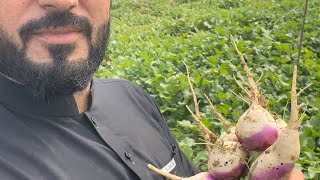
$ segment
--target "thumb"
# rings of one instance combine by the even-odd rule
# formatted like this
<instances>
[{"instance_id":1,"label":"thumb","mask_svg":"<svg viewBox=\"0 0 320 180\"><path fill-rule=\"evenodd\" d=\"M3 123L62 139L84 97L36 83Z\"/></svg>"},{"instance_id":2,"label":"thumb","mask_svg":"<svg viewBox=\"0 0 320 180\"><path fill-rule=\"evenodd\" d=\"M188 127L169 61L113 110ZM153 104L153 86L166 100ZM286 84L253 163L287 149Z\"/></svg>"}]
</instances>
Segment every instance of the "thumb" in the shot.
<instances>
[{"instance_id":1,"label":"thumb","mask_svg":"<svg viewBox=\"0 0 320 180\"><path fill-rule=\"evenodd\" d=\"M304 178L304 174L300 171L296 169L293 169L290 174L288 178L288 180L303 180Z\"/></svg>"},{"instance_id":2,"label":"thumb","mask_svg":"<svg viewBox=\"0 0 320 180\"><path fill-rule=\"evenodd\" d=\"M191 177L184 179L187 180L214 180L214 179L210 173L208 172L203 172L198 174L197 174Z\"/></svg>"}]
</instances>

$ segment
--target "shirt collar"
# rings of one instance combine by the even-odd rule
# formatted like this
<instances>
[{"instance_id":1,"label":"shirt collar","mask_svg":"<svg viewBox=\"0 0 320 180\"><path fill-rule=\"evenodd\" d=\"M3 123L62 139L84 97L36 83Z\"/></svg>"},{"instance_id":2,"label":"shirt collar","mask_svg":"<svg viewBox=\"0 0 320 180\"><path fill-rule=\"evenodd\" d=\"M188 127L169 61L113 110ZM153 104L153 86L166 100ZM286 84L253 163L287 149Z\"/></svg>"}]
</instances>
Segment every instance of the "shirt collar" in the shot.
<instances>
[{"instance_id":1,"label":"shirt collar","mask_svg":"<svg viewBox=\"0 0 320 180\"><path fill-rule=\"evenodd\" d=\"M72 94L68 95L56 96L49 100L50 101L45 101L34 97L29 89L10 80L1 75L0 76L0 103L3 104L11 109L21 112L50 116L73 116L80 115L74 98Z\"/></svg>"}]
</instances>

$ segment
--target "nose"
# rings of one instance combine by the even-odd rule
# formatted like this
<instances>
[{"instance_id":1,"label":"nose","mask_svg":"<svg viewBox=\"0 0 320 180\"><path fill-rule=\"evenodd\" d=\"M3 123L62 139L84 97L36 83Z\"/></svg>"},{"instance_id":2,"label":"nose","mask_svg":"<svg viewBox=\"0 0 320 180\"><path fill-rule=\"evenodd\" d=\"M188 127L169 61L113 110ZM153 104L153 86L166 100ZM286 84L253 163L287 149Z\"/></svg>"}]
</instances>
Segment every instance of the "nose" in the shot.
<instances>
[{"instance_id":1,"label":"nose","mask_svg":"<svg viewBox=\"0 0 320 180\"><path fill-rule=\"evenodd\" d=\"M78 4L78 0L38 0L39 5L43 8L47 10L65 11L69 10L77 6Z\"/></svg>"}]
</instances>

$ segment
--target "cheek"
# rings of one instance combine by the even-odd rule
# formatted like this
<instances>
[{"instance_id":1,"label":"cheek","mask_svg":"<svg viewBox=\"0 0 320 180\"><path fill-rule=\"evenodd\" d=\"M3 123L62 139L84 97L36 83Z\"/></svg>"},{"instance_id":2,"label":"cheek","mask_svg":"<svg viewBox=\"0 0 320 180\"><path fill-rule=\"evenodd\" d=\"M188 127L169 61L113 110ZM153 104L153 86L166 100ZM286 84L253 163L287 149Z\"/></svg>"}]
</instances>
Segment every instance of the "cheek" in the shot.
<instances>
[{"instance_id":1,"label":"cheek","mask_svg":"<svg viewBox=\"0 0 320 180\"><path fill-rule=\"evenodd\" d=\"M36 1L32 0L0 0L0 26L2 30L6 32L13 41L17 44L19 48L22 48L22 43L19 34L18 30L22 25L33 17L38 15L39 13L39 9L37 9L36 5Z\"/></svg>"},{"instance_id":2,"label":"cheek","mask_svg":"<svg viewBox=\"0 0 320 180\"><path fill-rule=\"evenodd\" d=\"M99 28L106 23L106 22L109 18L110 6L110 0L94 0L96 1L88 0L83 0L83 6L88 14L91 20L91 22L93 25L93 33L94 31L93 37L96 41L96 37L98 33Z\"/></svg>"},{"instance_id":3,"label":"cheek","mask_svg":"<svg viewBox=\"0 0 320 180\"><path fill-rule=\"evenodd\" d=\"M15 42L18 40L18 35L17 30L18 28L17 23L12 23L18 21L18 17L16 16L14 12L10 11L9 12L9 7L7 8L3 8L2 4L4 4L5 3L1 2L0 15L0 26L1 30L3 30L9 37L9 38ZM19 45L21 49L21 44L19 44Z\"/></svg>"},{"instance_id":4,"label":"cheek","mask_svg":"<svg viewBox=\"0 0 320 180\"><path fill-rule=\"evenodd\" d=\"M109 16L110 6L110 0L98 0L92 1L88 0L84 0L83 5L84 9L85 8L89 15L90 16L94 19L100 20L105 18Z\"/></svg>"}]
</instances>

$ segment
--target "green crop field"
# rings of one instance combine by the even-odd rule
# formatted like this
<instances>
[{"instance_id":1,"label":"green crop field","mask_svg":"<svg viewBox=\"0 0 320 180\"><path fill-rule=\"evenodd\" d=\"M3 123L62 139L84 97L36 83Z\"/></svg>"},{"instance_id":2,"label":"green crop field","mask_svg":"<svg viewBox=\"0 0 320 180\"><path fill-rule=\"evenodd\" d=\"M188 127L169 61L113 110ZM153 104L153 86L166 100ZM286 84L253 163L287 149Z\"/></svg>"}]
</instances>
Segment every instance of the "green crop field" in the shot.
<instances>
[{"instance_id":1,"label":"green crop field","mask_svg":"<svg viewBox=\"0 0 320 180\"><path fill-rule=\"evenodd\" d=\"M221 113L234 124L243 112L248 108L247 104L232 93L244 94L235 82L234 77L245 77L240 61L231 41L231 35L235 38L251 69L262 93L267 100L270 111L288 120L289 116L291 81L293 62L297 57L299 35L302 21L304 1L300 0L129 0L112 0L111 36L105 59L95 77L106 77L127 79L138 84L154 97L178 142L185 153L201 170L205 170L205 160L207 156L204 146L196 143L204 143L197 126L192 117L185 107L187 105L194 109L192 98L188 86L184 62L188 65L196 93L200 101L200 108L203 121L211 130L218 134L225 129L216 116L212 113L204 96L206 93ZM305 112L300 129L301 154L296 166L304 172L306 179L320 179L320 52L320 0L310 0L305 29L301 61L300 62L298 84L299 90L312 84L299 95L299 102L306 104L300 113Z\"/></svg>"}]
</instances>

